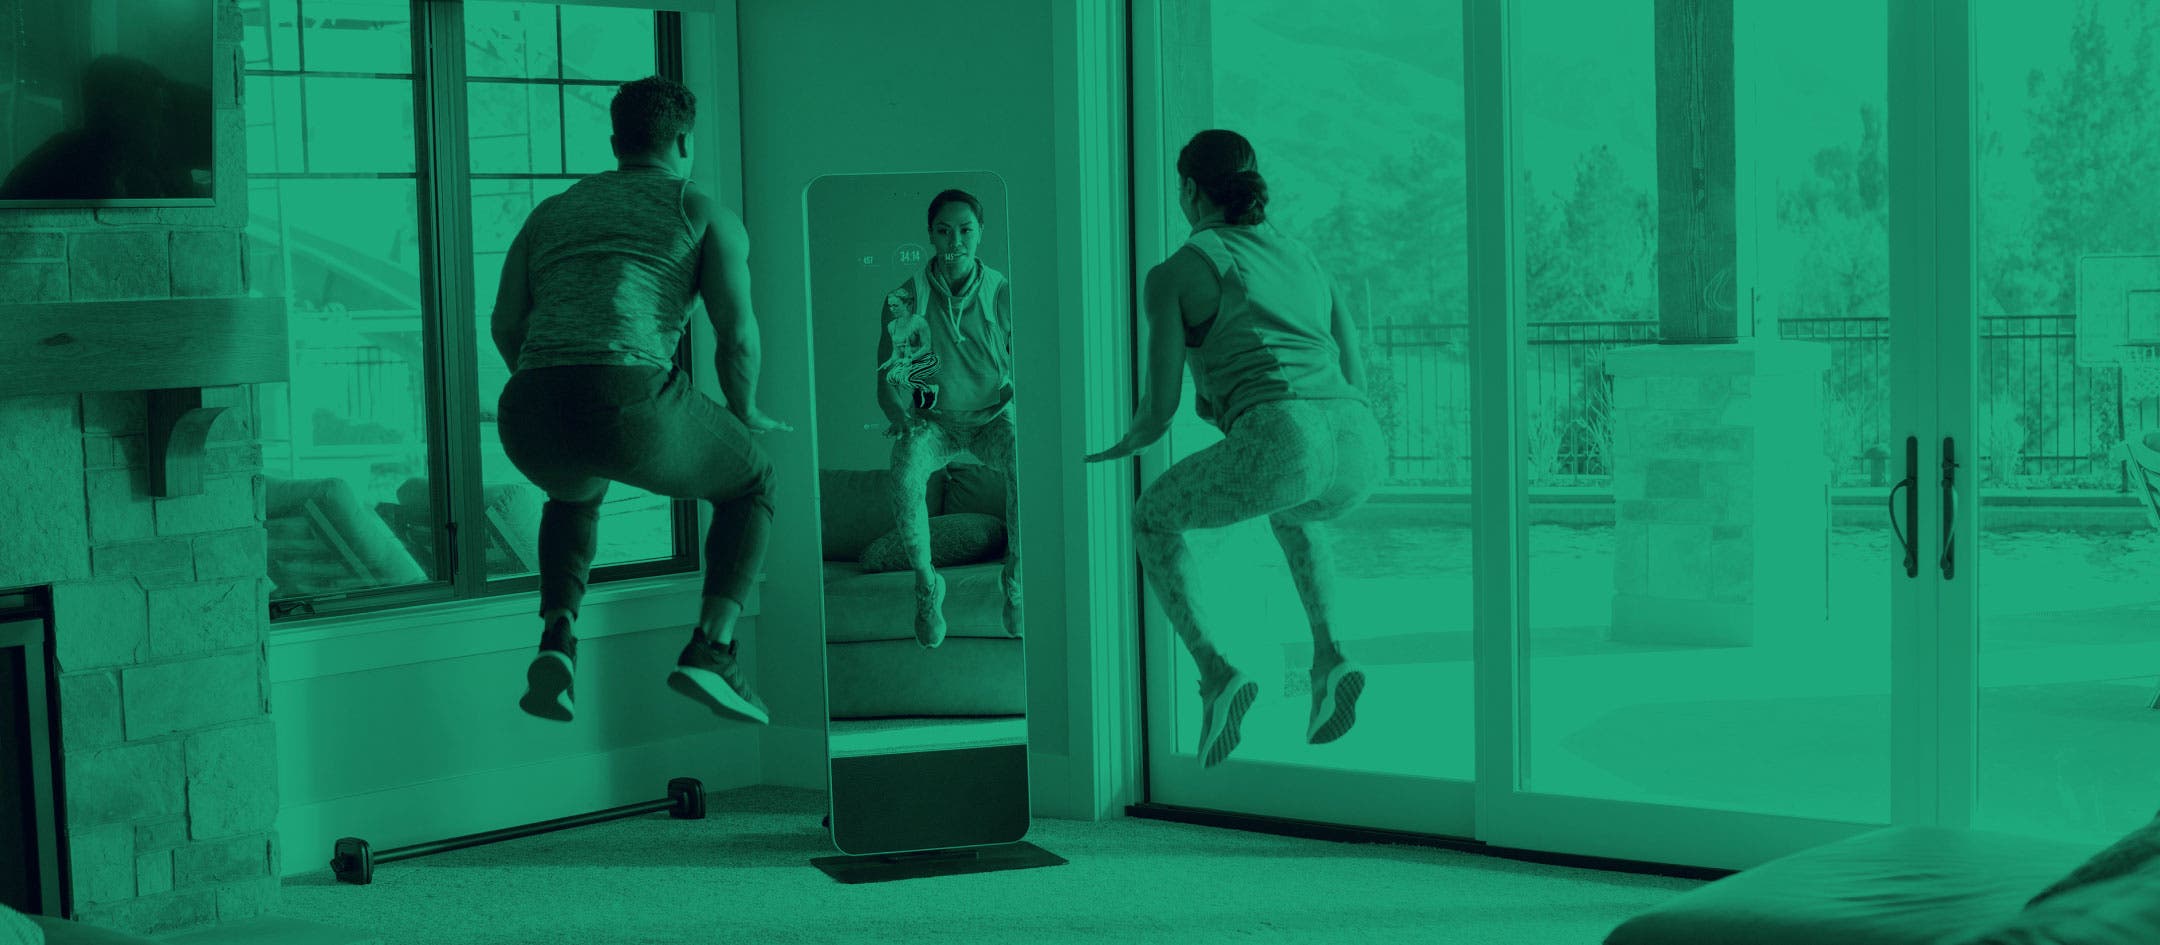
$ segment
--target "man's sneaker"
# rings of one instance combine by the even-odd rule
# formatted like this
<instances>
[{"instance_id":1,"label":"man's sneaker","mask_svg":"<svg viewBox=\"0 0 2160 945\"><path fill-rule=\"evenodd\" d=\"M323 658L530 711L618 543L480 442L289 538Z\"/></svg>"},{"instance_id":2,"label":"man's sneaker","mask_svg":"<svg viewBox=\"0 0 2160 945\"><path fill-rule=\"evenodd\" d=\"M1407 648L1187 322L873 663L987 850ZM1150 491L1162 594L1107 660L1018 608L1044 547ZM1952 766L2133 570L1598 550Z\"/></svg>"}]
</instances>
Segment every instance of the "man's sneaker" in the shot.
<instances>
[{"instance_id":1,"label":"man's sneaker","mask_svg":"<svg viewBox=\"0 0 2160 945\"><path fill-rule=\"evenodd\" d=\"M942 606L946 592L946 582L942 575L932 570L928 584L918 584L916 592L916 607L915 630L919 645L925 648L937 648L943 641L947 632L947 626L942 614Z\"/></svg>"},{"instance_id":2,"label":"man's sneaker","mask_svg":"<svg viewBox=\"0 0 2160 945\"><path fill-rule=\"evenodd\" d=\"M736 640L722 647L699 638L694 638L683 651L674 670L668 678L669 687L711 709L715 714L759 724L769 724L770 718L766 705L742 678L736 656Z\"/></svg>"},{"instance_id":3,"label":"man's sneaker","mask_svg":"<svg viewBox=\"0 0 2160 945\"><path fill-rule=\"evenodd\" d=\"M1257 684L1243 673L1225 664L1226 672L1214 677L1203 677L1199 686L1203 709L1203 727L1198 753L1204 767L1212 767L1222 762L1239 745L1241 721L1257 697Z\"/></svg>"},{"instance_id":4,"label":"man's sneaker","mask_svg":"<svg viewBox=\"0 0 2160 945\"><path fill-rule=\"evenodd\" d=\"M1344 658L1337 648L1316 652L1311 675L1313 704L1308 729L1309 744L1324 744L1338 739L1355 724L1355 704L1365 684L1365 675L1360 667Z\"/></svg>"},{"instance_id":5,"label":"man's sneaker","mask_svg":"<svg viewBox=\"0 0 2160 945\"><path fill-rule=\"evenodd\" d=\"M528 714L547 720L567 722L574 718L574 683L576 640L568 620L557 620L544 630L539 652L528 668L528 690L520 700L520 708Z\"/></svg>"}]
</instances>

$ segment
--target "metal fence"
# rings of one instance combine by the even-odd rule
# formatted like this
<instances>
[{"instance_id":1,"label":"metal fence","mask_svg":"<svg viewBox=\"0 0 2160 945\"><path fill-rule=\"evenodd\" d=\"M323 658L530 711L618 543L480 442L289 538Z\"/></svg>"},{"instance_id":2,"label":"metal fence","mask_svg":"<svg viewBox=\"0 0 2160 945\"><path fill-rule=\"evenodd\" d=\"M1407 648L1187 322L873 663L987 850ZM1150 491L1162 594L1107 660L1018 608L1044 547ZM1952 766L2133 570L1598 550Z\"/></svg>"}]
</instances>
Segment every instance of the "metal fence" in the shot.
<instances>
[{"instance_id":1,"label":"metal fence","mask_svg":"<svg viewBox=\"0 0 2160 945\"><path fill-rule=\"evenodd\" d=\"M2074 360L2074 316L2048 314L1985 317L1979 335L1977 453L1982 480L1999 487L2090 488L2119 486L2120 471L2106 456L2123 431L2160 427L2160 408L2123 401L2118 369L2080 367ZM1525 401L1523 435L1533 482L1599 485L1607 478L1611 382L1602 367L1607 350L1657 341L1655 321L1535 322L1525 326L1520 379ZM1402 483L1468 486L1471 420L1468 323L1374 326L1371 378L1376 407L1390 438L1391 480ZM1828 345L1831 363L1825 375L1824 440L1826 454L1836 459L1836 485L1871 485L1881 473L1879 460L1896 455L1890 440L1890 325L1885 317L1788 318L1780 323L1781 338Z\"/></svg>"}]
</instances>

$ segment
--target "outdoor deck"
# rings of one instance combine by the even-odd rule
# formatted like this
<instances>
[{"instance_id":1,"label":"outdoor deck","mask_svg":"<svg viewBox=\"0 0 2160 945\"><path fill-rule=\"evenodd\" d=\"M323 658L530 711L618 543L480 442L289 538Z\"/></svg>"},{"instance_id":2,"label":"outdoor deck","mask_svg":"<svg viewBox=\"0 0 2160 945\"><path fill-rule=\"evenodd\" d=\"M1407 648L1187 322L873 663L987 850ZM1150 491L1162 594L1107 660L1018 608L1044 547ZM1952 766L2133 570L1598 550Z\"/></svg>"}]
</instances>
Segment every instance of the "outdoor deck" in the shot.
<instances>
[{"instance_id":1,"label":"outdoor deck","mask_svg":"<svg viewBox=\"0 0 2160 945\"><path fill-rule=\"evenodd\" d=\"M1761 628L1757 644L1743 647L1645 646L1608 642L1614 547L1610 525L1533 524L1529 530L1527 679L1529 782L1537 791L1873 822L1888 821L1890 779L1890 631L1892 580L1902 578L1888 526L1840 525L1830 537L1829 618ZM2102 836L2144 821L2160 801L2160 713L2149 708L2160 685L2160 536L2133 508L2084 527L2046 529L2047 510L2011 507L2000 516L1985 508L1976 561L1981 607L1978 710L1981 817L1993 827ZM1471 533L1458 509L1396 501L1372 503L1341 524L1336 542L1343 601L1337 636L1370 673L1357 731L1319 749L1304 744L1310 635L1279 551L1259 523L1195 536L1214 625L1225 653L1263 682L1263 698L1248 719L1239 758L1462 779L1472 776ZM1180 658L1182 743L1200 716L1189 661ZM2084 504L2123 508L2111 496ZM1990 527L1999 516L2017 527Z\"/></svg>"}]
</instances>

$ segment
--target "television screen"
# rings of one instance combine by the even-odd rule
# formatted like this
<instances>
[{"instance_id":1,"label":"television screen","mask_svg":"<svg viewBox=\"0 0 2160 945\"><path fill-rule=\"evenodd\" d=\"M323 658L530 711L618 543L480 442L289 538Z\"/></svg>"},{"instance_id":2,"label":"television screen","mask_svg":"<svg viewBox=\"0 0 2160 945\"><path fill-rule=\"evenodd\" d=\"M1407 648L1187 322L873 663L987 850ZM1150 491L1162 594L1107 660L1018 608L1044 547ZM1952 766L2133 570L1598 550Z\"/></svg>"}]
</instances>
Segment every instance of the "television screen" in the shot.
<instances>
[{"instance_id":1,"label":"television screen","mask_svg":"<svg viewBox=\"0 0 2160 945\"><path fill-rule=\"evenodd\" d=\"M0 206L197 206L210 204L213 193L213 81L215 0L0 0L0 167Z\"/></svg>"}]
</instances>

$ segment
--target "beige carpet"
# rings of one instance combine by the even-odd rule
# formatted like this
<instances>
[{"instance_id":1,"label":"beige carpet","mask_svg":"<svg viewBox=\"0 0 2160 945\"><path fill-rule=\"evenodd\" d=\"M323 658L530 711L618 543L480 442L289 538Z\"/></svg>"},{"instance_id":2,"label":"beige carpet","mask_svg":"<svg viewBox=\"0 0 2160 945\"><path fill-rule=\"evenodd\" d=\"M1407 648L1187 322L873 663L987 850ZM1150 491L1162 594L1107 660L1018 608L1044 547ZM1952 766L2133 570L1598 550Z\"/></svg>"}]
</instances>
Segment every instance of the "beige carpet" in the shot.
<instances>
[{"instance_id":1,"label":"beige carpet","mask_svg":"<svg viewBox=\"0 0 2160 945\"><path fill-rule=\"evenodd\" d=\"M717 943L885 945L889 943L1167 943L1197 945L1214 942L1379 945L1594 945L1620 920L1698 884L1687 880L1563 868L1419 847L1341 844L1129 818L1100 823L1038 819L1028 840L1071 861L1051 868L851 886L837 883L808 862L835 853L819 823L825 808L822 792L760 787L711 795L704 821L673 821L659 814L383 865L370 886L339 885L327 870L288 880L279 913L372 934L386 945L541 945ZM286 850L290 859L327 851Z\"/></svg>"}]
</instances>

